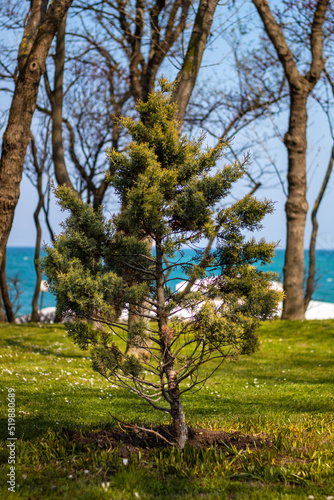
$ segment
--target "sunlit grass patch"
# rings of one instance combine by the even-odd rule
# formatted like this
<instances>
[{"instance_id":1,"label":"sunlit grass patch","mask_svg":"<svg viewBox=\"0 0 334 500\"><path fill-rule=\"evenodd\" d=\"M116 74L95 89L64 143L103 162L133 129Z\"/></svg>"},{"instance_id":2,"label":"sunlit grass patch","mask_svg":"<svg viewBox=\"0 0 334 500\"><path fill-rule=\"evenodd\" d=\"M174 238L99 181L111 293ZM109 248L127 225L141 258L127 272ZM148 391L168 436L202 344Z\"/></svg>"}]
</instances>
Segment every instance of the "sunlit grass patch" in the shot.
<instances>
[{"instance_id":1,"label":"sunlit grass patch","mask_svg":"<svg viewBox=\"0 0 334 500\"><path fill-rule=\"evenodd\" d=\"M323 499L334 495L334 428L333 424L334 404L334 321L311 321L307 322L272 322L261 327L261 349L256 355L236 361L228 360L199 393L185 395L183 404L190 426L259 436L271 441L271 446L240 450L227 445L225 449L196 450L188 445L183 453L177 449L159 449L146 453L140 450L130 455L128 463L124 465L120 446L109 450L92 443L84 445L69 438L72 432L85 433L94 430L109 429L116 424L109 413L124 421L150 426L169 422L168 416L151 410L145 403L108 383L90 368L89 353L76 348L67 337L64 327L29 325L0 327L0 357L1 392L5 403L8 387L14 387L16 394L16 418L17 453L16 474L17 491L14 495L3 485L0 498L99 498L103 499L166 498L206 498L307 499L309 495ZM3 440L0 457L2 478L6 476L8 451ZM6 404L1 405L1 437L5 441L7 423Z\"/></svg>"}]
</instances>

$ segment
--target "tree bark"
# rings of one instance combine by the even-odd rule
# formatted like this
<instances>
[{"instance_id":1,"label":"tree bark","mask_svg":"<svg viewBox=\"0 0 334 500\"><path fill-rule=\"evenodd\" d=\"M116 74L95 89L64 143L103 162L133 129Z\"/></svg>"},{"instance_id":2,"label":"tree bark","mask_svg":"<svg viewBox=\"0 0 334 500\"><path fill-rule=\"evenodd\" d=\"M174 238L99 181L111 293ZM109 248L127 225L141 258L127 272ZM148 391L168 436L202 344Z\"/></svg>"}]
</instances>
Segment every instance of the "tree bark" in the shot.
<instances>
[{"instance_id":1,"label":"tree bark","mask_svg":"<svg viewBox=\"0 0 334 500\"><path fill-rule=\"evenodd\" d=\"M39 199L38 204L34 213L34 219L37 233L36 237L35 250L34 260L36 275L36 280L34 293L32 303L32 309L31 322L39 322L38 302L40 291L42 279L42 275L39 264L41 245L42 232L39 220L39 214L42 208L43 202L43 194Z\"/></svg>"},{"instance_id":2,"label":"tree bark","mask_svg":"<svg viewBox=\"0 0 334 500\"><path fill-rule=\"evenodd\" d=\"M13 309L12 303L10 299L8 291L8 287L6 273L6 249L1 264L0 275L1 293L3 301L6 314L7 321L10 323L14 323L15 321L15 315Z\"/></svg>"},{"instance_id":3,"label":"tree bark","mask_svg":"<svg viewBox=\"0 0 334 500\"><path fill-rule=\"evenodd\" d=\"M1 288L0 286L0 323L2 323L6 322L6 318L3 307L3 302Z\"/></svg>"},{"instance_id":4,"label":"tree bark","mask_svg":"<svg viewBox=\"0 0 334 500\"><path fill-rule=\"evenodd\" d=\"M53 230L51 226L49 215L50 205L50 188L51 190L50 183L50 177L48 177L47 199L46 206L43 203L43 210L45 218L45 221L49 232L50 238L53 244L55 242L55 238Z\"/></svg>"},{"instance_id":5,"label":"tree bark","mask_svg":"<svg viewBox=\"0 0 334 500\"><path fill-rule=\"evenodd\" d=\"M200 0L200 2L196 16L195 21L184 61L181 69L178 74L176 81L177 83L174 93L173 100L178 104L178 116L181 123L183 122L187 106L191 97L194 87L196 83L202 60L207 43L215 11L218 4L218 0Z\"/></svg>"},{"instance_id":6,"label":"tree bark","mask_svg":"<svg viewBox=\"0 0 334 500\"><path fill-rule=\"evenodd\" d=\"M304 242L306 219L308 208L306 197L307 186L306 175L306 155L307 141L306 137L307 117L307 100L308 94L307 90L299 93L291 92L290 97L291 101L289 130L283 139L288 151L288 196L285 208L287 224L287 236L284 269L283 267L285 298L283 304L283 319L305 319L303 290L304 276Z\"/></svg>"},{"instance_id":7,"label":"tree bark","mask_svg":"<svg viewBox=\"0 0 334 500\"><path fill-rule=\"evenodd\" d=\"M36 148L35 143L32 137L32 146L34 163L37 176L38 203L34 213L34 220L36 228L36 238L35 249L34 262L36 274L36 280L34 293L32 303L32 307L31 322L38 322L39 320L38 301L40 293L41 284L42 280L42 274L39 263L41 246L42 231L39 219L39 215L44 205L44 195L42 185L42 180L43 176L44 164L40 168L38 161Z\"/></svg>"},{"instance_id":8,"label":"tree bark","mask_svg":"<svg viewBox=\"0 0 334 500\"><path fill-rule=\"evenodd\" d=\"M43 19L47 11L48 0L34 0L30 2L29 15L24 31L18 54L18 69L23 68L32 49L40 26Z\"/></svg>"},{"instance_id":9,"label":"tree bark","mask_svg":"<svg viewBox=\"0 0 334 500\"><path fill-rule=\"evenodd\" d=\"M63 124L63 86L65 59L65 32L67 15L65 15L58 28L56 39L54 88L51 99L52 111L52 150L56 181L57 181L58 185L65 185L76 192L71 181L66 167L63 144L63 134L62 130Z\"/></svg>"},{"instance_id":10,"label":"tree bark","mask_svg":"<svg viewBox=\"0 0 334 500\"><path fill-rule=\"evenodd\" d=\"M318 0L315 8L310 37L311 47L311 63L308 71L303 77L297 68L295 60L282 31L272 14L267 0L252 0L262 20L265 30L275 49L288 81L290 92L290 105L289 128L284 140L288 153L288 197L286 205L287 237L284 268L284 297L282 319L305 319L303 290L304 272L304 240L306 217L308 207L306 199L307 184L306 179L306 159L307 141L306 137L307 123L307 99L324 70L323 49L323 25L330 0Z\"/></svg>"},{"instance_id":11,"label":"tree bark","mask_svg":"<svg viewBox=\"0 0 334 500\"><path fill-rule=\"evenodd\" d=\"M189 8L192 3L188 0L174 0L173 4L168 17L165 21L165 29L164 33L160 24L159 16L168 2L157 0L156 3L150 11L150 21L151 31L150 50L147 64L143 76L141 80L142 84L142 99L146 101L150 93L154 91L154 87L156 80L157 73L166 55L184 30L186 26ZM179 9L181 9L180 17L177 20Z\"/></svg>"},{"instance_id":12,"label":"tree bark","mask_svg":"<svg viewBox=\"0 0 334 500\"><path fill-rule=\"evenodd\" d=\"M14 213L19 197L24 161L30 138L30 131L32 119L36 106L38 92L41 76L45 69L45 61L53 39L60 23L67 11L73 0L54 0L39 24L37 32L34 32L31 47L21 58L19 62L19 69L9 115L8 123L3 138L0 168L0 262L2 262L9 234L13 223ZM26 42L23 37L20 50ZM31 3L34 8L35 2Z\"/></svg>"}]
</instances>

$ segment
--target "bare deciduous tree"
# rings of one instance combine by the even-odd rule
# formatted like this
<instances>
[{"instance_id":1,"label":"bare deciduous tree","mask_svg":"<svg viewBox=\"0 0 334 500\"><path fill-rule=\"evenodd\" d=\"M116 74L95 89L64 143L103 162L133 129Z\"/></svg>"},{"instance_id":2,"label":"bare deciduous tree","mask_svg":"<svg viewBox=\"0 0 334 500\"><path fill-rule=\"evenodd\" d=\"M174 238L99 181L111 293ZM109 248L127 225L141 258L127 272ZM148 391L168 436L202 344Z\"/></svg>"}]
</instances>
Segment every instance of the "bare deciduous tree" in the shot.
<instances>
[{"instance_id":1,"label":"bare deciduous tree","mask_svg":"<svg viewBox=\"0 0 334 500\"><path fill-rule=\"evenodd\" d=\"M303 62L303 68L298 68L296 56L292 51L297 42L289 44L284 24L283 17L277 21L274 16L267 0L252 0L261 18L265 30L277 54L278 59L284 70L289 86L290 99L289 128L283 140L288 152L288 196L286 204L287 236L284 270L284 285L285 297L282 317L286 319L304 319L305 315L303 287L304 273L304 237L308 204L306 199L307 185L306 169L307 129L307 105L309 96L323 73L325 66L323 51L324 25L330 0L318 0L313 5L304 6L308 11L308 21L305 25L306 46L309 50L310 63ZM285 8L288 2L284 2Z\"/></svg>"},{"instance_id":2,"label":"bare deciduous tree","mask_svg":"<svg viewBox=\"0 0 334 500\"><path fill-rule=\"evenodd\" d=\"M8 237L10 232L19 195L24 162L28 145L30 140L30 131L32 119L36 106L39 86L41 77L45 69L45 62L53 39L60 23L64 17L73 0L55 0L48 6L48 0L32 0L27 20L18 53L18 63L15 81L15 87L11 104L7 126L3 137L0 168L0 262L2 262L5 253Z\"/></svg>"}]
</instances>

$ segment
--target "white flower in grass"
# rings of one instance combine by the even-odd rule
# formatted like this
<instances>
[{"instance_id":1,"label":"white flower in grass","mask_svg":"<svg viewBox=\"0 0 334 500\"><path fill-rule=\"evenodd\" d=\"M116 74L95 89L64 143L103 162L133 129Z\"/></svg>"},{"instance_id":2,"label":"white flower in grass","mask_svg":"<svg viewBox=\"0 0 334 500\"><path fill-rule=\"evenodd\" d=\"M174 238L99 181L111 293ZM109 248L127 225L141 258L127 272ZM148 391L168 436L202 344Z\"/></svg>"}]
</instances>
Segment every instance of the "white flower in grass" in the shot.
<instances>
[{"instance_id":1,"label":"white flower in grass","mask_svg":"<svg viewBox=\"0 0 334 500\"><path fill-rule=\"evenodd\" d=\"M84 473L87 474L91 471L88 470L84 470Z\"/></svg>"},{"instance_id":2,"label":"white flower in grass","mask_svg":"<svg viewBox=\"0 0 334 500\"><path fill-rule=\"evenodd\" d=\"M127 458L123 458L123 465L126 465L124 466L128 465L128 459Z\"/></svg>"},{"instance_id":3,"label":"white flower in grass","mask_svg":"<svg viewBox=\"0 0 334 500\"><path fill-rule=\"evenodd\" d=\"M107 492L110 486L110 482L102 482L101 485L102 489L106 492Z\"/></svg>"}]
</instances>

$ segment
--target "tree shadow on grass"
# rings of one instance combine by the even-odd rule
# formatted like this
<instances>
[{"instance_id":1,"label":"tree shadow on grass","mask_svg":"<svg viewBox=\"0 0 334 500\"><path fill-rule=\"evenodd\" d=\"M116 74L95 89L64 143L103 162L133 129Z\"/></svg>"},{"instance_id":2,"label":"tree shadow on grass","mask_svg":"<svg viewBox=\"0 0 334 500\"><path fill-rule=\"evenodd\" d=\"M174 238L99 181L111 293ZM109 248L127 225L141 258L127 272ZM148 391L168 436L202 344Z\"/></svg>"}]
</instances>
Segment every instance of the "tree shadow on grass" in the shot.
<instances>
[{"instance_id":1,"label":"tree shadow on grass","mask_svg":"<svg viewBox=\"0 0 334 500\"><path fill-rule=\"evenodd\" d=\"M310 354L301 354L285 356L283 354L281 359L276 360L269 365L258 360L253 367L252 373L250 373L250 367L249 363L242 365L239 363L231 368L235 370L237 378L244 379L244 382L248 382L256 377L260 382L264 381L276 383L286 377L290 383L310 385L323 384L332 384L334 387L334 377L333 364L332 360L316 359L310 359ZM231 376L229 373L225 376ZM315 375L319 372L319 376ZM302 373L295 373L302 371Z\"/></svg>"},{"instance_id":2,"label":"tree shadow on grass","mask_svg":"<svg viewBox=\"0 0 334 500\"><path fill-rule=\"evenodd\" d=\"M103 427L114 422L109 412L122 417L126 415L132 422L137 417L137 421L142 421L144 416L147 420L150 416L150 407L142 401L124 391L117 389L117 393L108 398L105 393L102 400L100 387L81 387L75 390L64 383L61 387L40 390L35 392L31 392L31 383L16 391L17 401L15 423L15 438L26 440L35 439L50 431L58 431L63 428L75 429L80 428ZM6 417L0 419L0 439L8 439L7 427L8 422ZM158 412L154 415L159 419L162 415ZM156 422L153 417L152 423ZM105 392L110 390L105 388Z\"/></svg>"},{"instance_id":3,"label":"tree shadow on grass","mask_svg":"<svg viewBox=\"0 0 334 500\"><path fill-rule=\"evenodd\" d=\"M71 354L67 354L57 351L52 350L48 348L39 348L30 344L31 345L25 345L24 343L16 341L9 339L4 339L8 346L11 346L23 351L23 352L34 353L38 353L45 356L52 356L66 358L74 358L81 359L87 357L87 353L80 354L76 353Z\"/></svg>"},{"instance_id":4,"label":"tree shadow on grass","mask_svg":"<svg viewBox=\"0 0 334 500\"><path fill-rule=\"evenodd\" d=\"M246 414L256 416L260 413L263 415L298 413L303 414L307 413L314 414L332 414L334 410L334 404L325 397L323 402L319 400L315 401L309 398L307 400L298 398L298 394L279 394L275 398L271 397L269 401L265 393L262 397L258 395L254 397L250 395L247 400L243 397L238 400L234 397L226 397L222 396L218 399L213 395L202 395L201 399L190 402L192 419L200 418L215 419L221 415L225 417L228 415L243 416ZM184 409L187 416L187 401L184 401Z\"/></svg>"}]
</instances>

